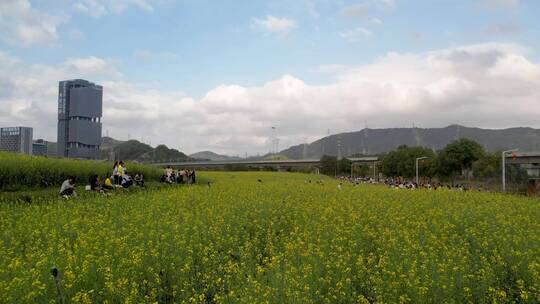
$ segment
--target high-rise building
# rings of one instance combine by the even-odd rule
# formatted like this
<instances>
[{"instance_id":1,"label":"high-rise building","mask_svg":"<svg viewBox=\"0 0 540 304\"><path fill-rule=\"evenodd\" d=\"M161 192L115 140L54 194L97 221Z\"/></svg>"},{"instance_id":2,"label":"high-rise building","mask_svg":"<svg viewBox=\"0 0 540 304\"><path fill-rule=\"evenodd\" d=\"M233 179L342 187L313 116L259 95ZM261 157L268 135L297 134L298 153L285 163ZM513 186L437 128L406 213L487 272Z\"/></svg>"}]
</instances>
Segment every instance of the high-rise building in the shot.
<instances>
[{"instance_id":1,"label":"high-rise building","mask_svg":"<svg viewBox=\"0 0 540 304\"><path fill-rule=\"evenodd\" d=\"M60 81L59 86L58 113L58 140L57 155L61 157L95 159L99 157L100 152L102 129L101 121L103 102L102 104L103 87L85 80L77 79L75 80Z\"/></svg>"},{"instance_id":2,"label":"high-rise building","mask_svg":"<svg viewBox=\"0 0 540 304\"><path fill-rule=\"evenodd\" d=\"M22 153L32 155L32 147L33 129L28 127L7 127L5 128L0 128L0 150L3 151Z\"/></svg>"},{"instance_id":3,"label":"high-rise building","mask_svg":"<svg viewBox=\"0 0 540 304\"><path fill-rule=\"evenodd\" d=\"M39 139L34 141L32 146L33 154L33 155L38 156L48 156L48 152L47 141L46 141L42 139Z\"/></svg>"}]
</instances>

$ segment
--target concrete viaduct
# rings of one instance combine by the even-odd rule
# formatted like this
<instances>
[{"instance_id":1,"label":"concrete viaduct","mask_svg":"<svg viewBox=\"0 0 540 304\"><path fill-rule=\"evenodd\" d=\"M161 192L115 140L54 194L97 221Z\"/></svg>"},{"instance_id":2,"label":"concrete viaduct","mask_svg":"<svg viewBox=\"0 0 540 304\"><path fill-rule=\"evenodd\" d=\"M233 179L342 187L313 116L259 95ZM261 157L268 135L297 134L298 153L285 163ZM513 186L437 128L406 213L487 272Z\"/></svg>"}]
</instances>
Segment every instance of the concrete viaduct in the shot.
<instances>
[{"instance_id":1,"label":"concrete viaduct","mask_svg":"<svg viewBox=\"0 0 540 304\"><path fill-rule=\"evenodd\" d=\"M263 167L267 166L280 167L285 167L301 165L320 165L320 159L305 159L301 160L260 160L252 161L248 160L230 161L204 161L182 162L174 162L154 163L153 165L161 167L165 167L169 166L177 168L201 168L220 167L232 165L248 166L253 167ZM379 157L373 156L375 157L369 157L347 158L354 164L373 164L379 161Z\"/></svg>"}]
</instances>

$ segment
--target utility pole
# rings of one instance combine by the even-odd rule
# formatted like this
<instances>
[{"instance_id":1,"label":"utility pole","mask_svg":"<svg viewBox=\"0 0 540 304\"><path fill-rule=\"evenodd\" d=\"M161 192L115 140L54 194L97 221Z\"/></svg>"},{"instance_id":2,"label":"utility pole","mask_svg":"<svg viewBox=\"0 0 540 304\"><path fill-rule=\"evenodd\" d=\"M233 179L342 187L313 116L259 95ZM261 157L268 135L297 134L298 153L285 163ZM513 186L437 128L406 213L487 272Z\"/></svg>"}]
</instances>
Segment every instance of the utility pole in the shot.
<instances>
[{"instance_id":1,"label":"utility pole","mask_svg":"<svg viewBox=\"0 0 540 304\"><path fill-rule=\"evenodd\" d=\"M506 163L505 158L506 160L506 154L512 152L518 151L518 149L511 149L502 152L502 186L503 192L506 192L506 171L505 166L506 168Z\"/></svg>"},{"instance_id":2,"label":"utility pole","mask_svg":"<svg viewBox=\"0 0 540 304\"><path fill-rule=\"evenodd\" d=\"M342 159L341 146L341 136L338 136L337 141L337 159L338 161Z\"/></svg>"},{"instance_id":3,"label":"utility pole","mask_svg":"<svg viewBox=\"0 0 540 304\"><path fill-rule=\"evenodd\" d=\"M415 162L416 174L416 183L418 186L419 180L419 168L418 164L420 160L426 159L429 157L418 157L420 158L416 158Z\"/></svg>"}]
</instances>

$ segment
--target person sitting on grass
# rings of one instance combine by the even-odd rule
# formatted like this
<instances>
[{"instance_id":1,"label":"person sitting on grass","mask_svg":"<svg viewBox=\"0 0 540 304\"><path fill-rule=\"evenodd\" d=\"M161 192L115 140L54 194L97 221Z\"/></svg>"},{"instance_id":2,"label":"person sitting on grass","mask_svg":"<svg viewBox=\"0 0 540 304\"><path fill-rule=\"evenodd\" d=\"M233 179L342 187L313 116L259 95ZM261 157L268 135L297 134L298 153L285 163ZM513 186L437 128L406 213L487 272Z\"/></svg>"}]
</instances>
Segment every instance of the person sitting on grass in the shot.
<instances>
[{"instance_id":1,"label":"person sitting on grass","mask_svg":"<svg viewBox=\"0 0 540 304\"><path fill-rule=\"evenodd\" d=\"M102 189L105 190L112 190L114 189L113 184L113 176L106 178L102 186Z\"/></svg>"},{"instance_id":2,"label":"person sitting on grass","mask_svg":"<svg viewBox=\"0 0 540 304\"><path fill-rule=\"evenodd\" d=\"M144 175L141 173L137 173L135 176L134 180L137 186L144 187Z\"/></svg>"},{"instance_id":3,"label":"person sitting on grass","mask_svg":"<svg viewBox=\"0 0 540 304\"><path fill-rule=\"evenodd\" d=\"M67 198L74 197L76 196L75 187L75 177L71 176L63 182L60 189L60 195L67 199Z\"/></svg>"},{"instance_id":4,"label":"person sitting on grass","mask_svg":"<svg viewBox=\"0 0 540 304\"><path fill-rule=\"evenodd\" d=\"M95 175L92 175L89 182L90 182L90 191L95 191L99 192L102 191L100 184L100 181L98 175L94 174Z\"/></svg>"},{"instance_id":5,"label":"person sitting on grass","mask_svg":"<svg viewBox=\"0 0 540 304\"><path fill-rule=\"evenodd\" d=\"M132 186L133 185L133 181L129 175L127 174L123 174L121 180L121 186L126 189Z\"/></svg>"}]
</instances>

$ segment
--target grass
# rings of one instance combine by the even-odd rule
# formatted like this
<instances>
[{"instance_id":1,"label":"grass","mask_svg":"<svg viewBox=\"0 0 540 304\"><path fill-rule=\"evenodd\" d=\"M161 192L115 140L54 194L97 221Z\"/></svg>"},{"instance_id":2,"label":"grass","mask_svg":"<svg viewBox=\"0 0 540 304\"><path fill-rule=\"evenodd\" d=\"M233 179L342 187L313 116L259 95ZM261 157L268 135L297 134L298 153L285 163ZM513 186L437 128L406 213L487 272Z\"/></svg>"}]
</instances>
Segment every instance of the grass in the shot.
<instances>
[{"instance_id":1,"label":"grass","mask_svg":"<svg viewBox=\"0 0 540 304\"><path fill-rule=\"evenodd\" d=\"M82 303L354 303L538 303L540 298L540 201L514 196L473 192L393 190L378 186L344 187L340 190L336 182L326 178L324 184L305 182L314 175L278 173L200 173L211 184L186 187L171 187L110 197L84 197L79 200L44 199L37 204L0 204L0 303L48 303L56 301L57 296L50 268L55 265L59 270L63 294L67 302Z\"/></svg>"}]
</instances>

